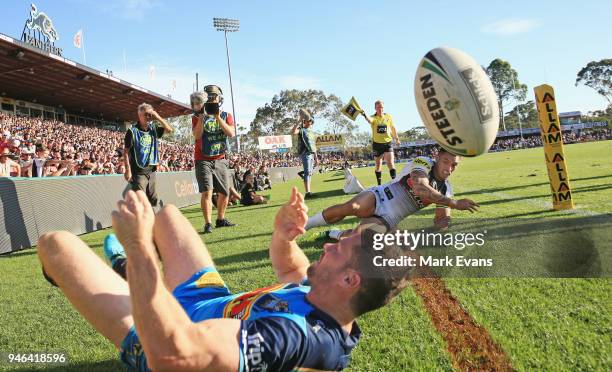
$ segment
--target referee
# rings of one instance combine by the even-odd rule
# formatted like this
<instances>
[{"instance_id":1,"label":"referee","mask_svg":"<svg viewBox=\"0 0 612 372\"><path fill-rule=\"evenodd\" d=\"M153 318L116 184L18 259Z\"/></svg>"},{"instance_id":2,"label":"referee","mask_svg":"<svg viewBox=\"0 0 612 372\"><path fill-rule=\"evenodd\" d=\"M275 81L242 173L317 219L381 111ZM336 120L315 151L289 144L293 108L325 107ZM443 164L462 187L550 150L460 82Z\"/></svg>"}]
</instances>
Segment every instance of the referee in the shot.
<instances>
[{"instance_id":1,"label":"referee","mask_svg":"<svg viewBox=\"0 0 612 372\"><path fill-rule=\"evenodd\" d=\"M158 140L165 134L173 133L173 129L153 108L150 104L144 103L138 106L138 122L131 127L126 133L124 141L124 161L126 169L124 176L130 186L131 190L136 191L143 190L152 206L156 206L158 201L158 197L156 189L156 173L159 160ZM156 122L160 124L159 127Z\"/></svg>"},{"instance_id":2,"label":"referee","mask_svg":"<svg viewBox=\"0 0 612 372\"><path fill-rule=\"evenodd\" d=\"M375 158L375 172L378 185L381 185L382 174L381 169L383 157L389 169L389 172L392 179L396 178L396 172L394 162L394 154L392 146L392 140L395 139L399 146L400 142L391 115L384 112L384 104L382 100L375 101L375 115L369 117L364 111L362 114L366 120L371 126L372 130L373 146L373 151Z\"/></svg>"}]
</instances>

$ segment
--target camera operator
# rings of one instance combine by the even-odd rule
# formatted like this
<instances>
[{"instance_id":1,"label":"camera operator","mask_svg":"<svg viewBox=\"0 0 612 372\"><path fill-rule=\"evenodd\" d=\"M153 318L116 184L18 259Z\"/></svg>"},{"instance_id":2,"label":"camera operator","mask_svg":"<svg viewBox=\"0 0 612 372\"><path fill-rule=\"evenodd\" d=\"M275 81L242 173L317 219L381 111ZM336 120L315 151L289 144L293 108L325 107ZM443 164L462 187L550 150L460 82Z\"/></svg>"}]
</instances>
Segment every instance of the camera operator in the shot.
<instances>
[{"instance_id":1,"label":"camera operator","mask_svg":"<svg viewBox=\"0 0 612 372\"><path fill-rule=\"evenodd\" d=\"M193 111L192 122L192 133L195 139L194 159L195 163L195 172L199 190L201 194L201 206L205 221L203 233L212 233L212 198L213 190L218 193L217 202L217 214L216 227L235 226L225 218L225 211L227 207L231 184L228 161L226 157L228 137L235 136L234 118L228 113L220 109L223 101L222 91L217 85L209 85L204 88L204 92L194 92L190 98Z\"/></svg>"},{"instance_id":2,"label":"camera operator","mask_svg":"<svg viewBox=\"0 0 612 372\"><path fill-rule=\"evenodd\" d=\"M290 134L298 135L298 153L303 165L303 170L301 173L304 181L305 191L305 198L312 198L316 196L311 191L311 177L313 172L313 168L317 166L319 162L316 150L316 146L313 132L311 127L314 123L314 120L309 112L304 109L300 109L298 122L293 127Z\"/></svg>"},{"instance_id":3,"label":"camera operator","mask_svg":"<svg viewBox=\"0 0 612 372\"><path fill-rule=\"evenodd\" d=\"M173 129L153 108L150 104L142 103L138 108L138 122L129 129L126 133L124 141L124 158L125 170L124 177L129 183L132 190L136 191L140 190L144 191L152 206L156 206L158 199L156 188L156 172L159 161L158 144L158 140L166 133L172 133ZM81 172L84 170L91 172L86 166L81 166ZM155 123L160 123L160 127Z\"/></svg>"}]
</instances>

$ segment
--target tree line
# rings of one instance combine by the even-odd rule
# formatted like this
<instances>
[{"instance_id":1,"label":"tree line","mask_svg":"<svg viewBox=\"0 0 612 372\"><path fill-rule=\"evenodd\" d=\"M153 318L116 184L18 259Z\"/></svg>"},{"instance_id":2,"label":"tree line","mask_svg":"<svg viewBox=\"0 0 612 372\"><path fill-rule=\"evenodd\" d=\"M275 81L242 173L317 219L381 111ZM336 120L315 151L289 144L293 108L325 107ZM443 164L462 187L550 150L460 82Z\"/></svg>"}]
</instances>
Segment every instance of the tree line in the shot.
<instances>
[{"instance_id":1,"label":"tree line","mask_svg":"<svg viewBox=\"0 0 612 372\"><path fill-rule=\"evenodd\" d=\"M240 132L247 130L247 134L241 136L242 144L245 149L257 149L257 136L288 133L298 116L299 109L308 109L315 117L315 132L322 134L342 134L346 136L347 147L367 147L372 139L369 132L343 116L340 112L345 103L338 96L314 89L306 90L289 89L281 91L272 97L271 101L258 108L255 117L247 127L239 127ZM527 85L520 82L518 73L508 61L496 57L487 67L483 67L490 79L498 99L500 111L500 130L508 130L538 127L538 117L535 102L527 99L528 89ZM585 121L607 121L612 124L612 58L590 62L578 71L574 85L583 85L593 89L609 103L606 108L586 114ZM177 131L174 139L186 143L191 142L191 120L187 117L176 121ZM417 126L406 131L398 133L402 141L412 141L430 138L423 126Z\"/></svg>"}]
</instances>

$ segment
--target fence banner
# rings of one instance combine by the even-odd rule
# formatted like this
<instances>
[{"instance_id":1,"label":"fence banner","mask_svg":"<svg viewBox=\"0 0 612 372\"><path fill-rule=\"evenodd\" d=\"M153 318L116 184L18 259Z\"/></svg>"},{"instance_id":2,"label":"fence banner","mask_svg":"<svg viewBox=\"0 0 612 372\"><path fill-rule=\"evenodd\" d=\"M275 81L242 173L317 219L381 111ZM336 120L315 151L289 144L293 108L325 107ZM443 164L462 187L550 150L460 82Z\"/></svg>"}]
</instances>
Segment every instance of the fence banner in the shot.
<instances>
[{"instance_id":1,"label":"fence banner","mask_svg":"<svg viewBox=\"0 0 612 372\"><path fill-rule=\"evenodd\" d=\"M292 148L292 135L278 135L276 136L262 136L258 137L259 149L262 150L268 150L282 148Z\"/></svg>"}]
</instances>

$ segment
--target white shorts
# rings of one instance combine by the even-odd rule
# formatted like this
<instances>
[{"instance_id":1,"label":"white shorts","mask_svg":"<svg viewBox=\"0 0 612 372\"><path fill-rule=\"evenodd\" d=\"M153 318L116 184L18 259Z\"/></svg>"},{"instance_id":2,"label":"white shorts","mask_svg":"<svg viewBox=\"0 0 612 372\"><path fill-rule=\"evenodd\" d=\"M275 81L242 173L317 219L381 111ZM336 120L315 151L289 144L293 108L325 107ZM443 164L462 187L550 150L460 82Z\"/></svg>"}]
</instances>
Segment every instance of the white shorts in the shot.
<instances>
[{"instance_id":1,"label":"white shorts","mask_svg":"<svg viewBox=\"0 0 612 372\"><path fill-rule=\"evenodd\" d=\"M406 217L414 213L419 210L418 206L413 202L407 190L398 182L393 182L370 188L364 191L373 193L376 201L375 216L382 218L387 223L389 228L393 229Z\"/></svg>"}]
</instances>

